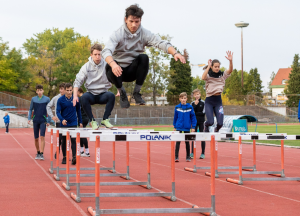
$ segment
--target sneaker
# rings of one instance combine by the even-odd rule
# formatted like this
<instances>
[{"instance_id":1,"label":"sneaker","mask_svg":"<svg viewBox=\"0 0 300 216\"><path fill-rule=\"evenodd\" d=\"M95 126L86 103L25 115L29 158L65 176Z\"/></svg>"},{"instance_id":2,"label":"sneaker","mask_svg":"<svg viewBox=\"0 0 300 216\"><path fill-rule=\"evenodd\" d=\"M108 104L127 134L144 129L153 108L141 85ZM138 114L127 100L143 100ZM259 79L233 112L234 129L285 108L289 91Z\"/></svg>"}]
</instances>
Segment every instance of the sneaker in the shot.
<instances>
[{"instance_id":1,"label":"sneaker","mask_svg":"<svg viewBox=\"0 0 300 216\"><path fill-rule=\"evenodd\" d=\"M43 154L40 154L40 160L44 160L44 158Z\"/></svg>"},{"instance_id":2,"label":"sneaker","mask_svg":"<svg viewBox=\"0 0 300 216\"><path fill-rule=\"evenodd\" d=\"M191 162L191 159L190 158L186 158L186 162Z\"/></svg>"},{"instance_id":3,"label":"sneaker","mask_svg":"<svg viewBox=\"0 0 300 216\"><path fill-rule=\"evenodd\" d=\"M90 157L90 154L89 153L85 153L86 158L87 157Z\"/></svg>"},{"instance_id":4,"label":"sneaker","mask_svg":"<svg viewBox=\"0 0 300 216\"><path fill-rule=\"evenodd\" d=\"M205 159L205 155L203 154L202 153L199 159Z\"/></svg>"},{"instance_id":5,"label":"sneaker","mask_svg":"<svg viewBox=\"0 0 300 216\"><path fill-rule=\"evenodd\" d=\"M36 155L35 159L38 160L40 159L40 154L36 154Z\"/></svg>"},{"instance_id":6,"label":"sneaker","mask_svg":"<svg viewBox=\"0 0 300 216\"><path fill-rule=\"evenodd\" d=\"M190 156L191 159L195 158L194 157L193 153L191 153Z\"/></svg>"},{"instance_id":7,"label":"sneaker","mask_svg":"<svg viewBox=\"0 0 300 216\"><path fill-rule=\"evenodd\" d=\"M101 121L101 125L105 126L107 128L112 128L113 126L114 125L110 124L109 119L105 119L107 120L103 120Z\"/></svg>"},{"instance_id":8,"label":"sneaker","mask_svg":"<svg viewBox=\"0 0 300 216\"><path fill-rule=\"evenodd\" d=\"M133 95L134 100L135 98L135 103L138 105L145 105L145 102L141 96L141 95L143 95L138 92L134 92Z\"/></svg>"},{"instance_id":9,"label":"sneaker","mask_svg":"<svg viewBox=\"0 0 300 216\"><path fill-rule=\"evenodd\" d=\"M76 165L76 157L73 157L72 161L72 165Z\"/></svg>"},{"instance_id":10,"label":"sneaker","mask_svg":"<svg viewBox=\"0 0 300 216\"><path fill-rule=\"evenodd\" d=\"M80 156L83 157L85 156L85 153L84 152L80 152Z\"/></svg>"},{"instance_id":11,"label":"sneaker","mask_svg":"<svg viewBox=\"0 0 300 216\"><path fill-rule=\"evenodd\" d=\"M204 123L204 132L209 132L209 128L207 127L206 126L204 121L203 125Z\"/></svg>"},{"instance_id":12,"label":"sneaker","mask_svg":"<svg viewBox=\"0 0 300 216\"><path fill-rule=\"evenodd\" d=\"M90 157L90 154L88 153L81 152L81 157Z\"/></svg>"},{"instance_id":13,"label":"sneaker","mask_svg":"<svg viewBox=\"0 0 300 216\"><path fill-rule=\"evenodd\" d=\"M63 157L62 162L62 164L66 164L66 157Z\"/></svg>"},{"instance_id":14,"label":"sneaker","mask_svg":"<svg viewBox=\"0 0 300 216\"><path fill-rule=\"evenodd\" d=\"M178 156L176 159L175 157L175 162L179 162Z\"/></svg>"},{"instance_id":15,"label":"sneaker","mask_svg":"<svg viewBox=\"0 0 300 216\"><path fill-rule=\"evenodd\" d=\"M120 104L121 108L125 108L126 109L130 107L130 103L129 103L127 95L125 91L126 90L122 90L120 93Z\"/></svg>"},{"instance_id":16,"label":"sneaker","mask_svg":"<svg viewBox=\"0 0 300 216\"><path fill-rule=\"evenodd\" d=\"M217 131L217 127L215 127L214 130L215 134L216 133L220 131Z\"/></svg>"},{"instance_id":17,"label":"sneaker","mask_svg":"<svg viewBox=\"0 0 300 216\"><path fill-rule=\"evenodd\" d=\"M92 130L97 130L99 127L97 122L95 121L91 121Z\"/></svg>"}]
</instances>

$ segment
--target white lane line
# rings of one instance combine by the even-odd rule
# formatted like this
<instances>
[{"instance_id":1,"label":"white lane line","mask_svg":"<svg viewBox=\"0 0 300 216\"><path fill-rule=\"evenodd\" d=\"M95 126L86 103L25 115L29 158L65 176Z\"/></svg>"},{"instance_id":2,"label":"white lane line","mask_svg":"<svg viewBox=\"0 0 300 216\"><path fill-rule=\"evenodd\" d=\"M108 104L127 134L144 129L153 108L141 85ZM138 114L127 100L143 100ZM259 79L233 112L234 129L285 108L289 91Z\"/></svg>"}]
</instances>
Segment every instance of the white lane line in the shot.
<instances>
[{"instance_id":1,"label":"white lane line","mask_svg":"<svg viewBox=\"0 0 300 216\"><path fill-rule=\"evenodd\" d=\"M52 182L60 191L72 204L81 214L81 215L86 216L88 216L77 203L73 202L75 201L70 198L70 197L58 184L46 171L42 166L38 163L37 162L27 151L17 140L10 132L10 134L19 145L28 155L36 164L36 165L40 167L41 169Z\"/></svg>"}]
</instances>

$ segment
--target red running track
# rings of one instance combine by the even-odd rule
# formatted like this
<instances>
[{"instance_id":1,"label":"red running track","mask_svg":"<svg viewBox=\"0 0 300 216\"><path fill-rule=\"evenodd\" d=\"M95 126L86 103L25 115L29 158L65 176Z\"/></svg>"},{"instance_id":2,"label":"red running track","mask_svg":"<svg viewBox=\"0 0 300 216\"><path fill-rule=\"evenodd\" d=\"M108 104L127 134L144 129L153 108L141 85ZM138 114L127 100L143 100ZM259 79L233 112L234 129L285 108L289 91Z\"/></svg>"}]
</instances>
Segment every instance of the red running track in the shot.
<instances>
[{"instance_id":1,"label":"red running track","mask_svg":"<svg viewBox=\"0 0 300 216\"><path fill-rule=\"evenodd\" d=\"M60 185L66 179L61 177L61 181L56 182L48 171L50 164L49 146L50 137L48 132L46 136L45 161L39 161L33 160L36 154L32 129L11 129L9 134L5 134L3 129L0 129L0 154L1 174L0 182L2 186L0 192L0 203L1 215L48 215L88 215L86 208L94 205L94 198L82 198L82 203L75 203L69 196L71 192L76 192L73 186L70 191L65 191ZM222 175L216 182L216 211L218 215L242 216L263 215L298 215L300 210L300 182L246 182L241 186L226 182L225 177L238 178L238 175ZM180 162L175 164L176 193L177 201L173 202L160 197L144 198L101 198L100 207L104 209L139 208L185 208L195 204L202 207L210 207L210 178L204 175L204 171L199 170L195 173L184 171L183 167L192 167L193 162L185 162L185 145L182 141L180 153ZM150 190L145 189L139 186L100 186L100 192L153 192L162 191L171 192L170 142L152 142L151 147L151 184L154 188ZM147 173L146 142L130 143L130 175L134 180L147 181ZM280 171L281 167L280 160L280 148L268 146L257 146L257 171ZM218 160L219 166L238 166L237 143L218 143ZM300 177L299 149L285 148L285 173L287 177ZM121 173L126 172L126 165L125 142L116 142L116 170ZM101 166L112 167L112 143L101 142ZM252 145L243 145L243 166L252 166ZM94 143L90 143L91 158L82 158L81 163L82 167L94 167ZM209 143L207 143L206 156L204 160L197 159L197 166L209 166L210 162L209 150ZM101 177L101 181L127 181L117 177ZM94 187L80 187L83 193L94 193ZM93 182L94 178L86 178L82 177L80 182ZM197 148L198 158L201 149ZM75 178L70 178L71 182L75 182ZM183 215L200 215L198 214L179 214Z\"/></svg>"}]
</instances>

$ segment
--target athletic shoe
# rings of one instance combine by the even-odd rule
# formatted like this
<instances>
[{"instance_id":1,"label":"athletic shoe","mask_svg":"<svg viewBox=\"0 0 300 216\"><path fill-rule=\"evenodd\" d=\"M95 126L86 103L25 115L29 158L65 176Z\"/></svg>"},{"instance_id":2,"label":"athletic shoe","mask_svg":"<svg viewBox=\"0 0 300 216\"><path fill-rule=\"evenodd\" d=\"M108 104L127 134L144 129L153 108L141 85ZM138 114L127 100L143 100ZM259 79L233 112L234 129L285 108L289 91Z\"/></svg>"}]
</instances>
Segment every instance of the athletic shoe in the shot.
<instances>
[{"instance_id":1,"label":"athletic shoe","mask_svg":"<svg viewBox=\"0 0 300 216\"><path fill-rule=\"evenodd\" d=\"M191 153L190 156L191 159L195 158L194 157L193 153Z\"/></svg>"},{"instance_id":2,"label":"athletic shoe","mask_svg":"<svg viewBox=\"0 0 300 216\"><path fill-rule=\"evenodd\" d=\"M95 121L91 121L91 125L93 130L97 130L99 127L97 122Z\"/></svg>"},{"instance_id":3,"label":"athletic shoe","mask_svg":"<svg viewBox=\"0 0 300 216\"><path fill-rule=\"evenodd\" d=\"M112 128L113 126L114 125L110 124L109 119L105 119L107 120L103 120L101 121L101 125L105 126L107 128Z\"/></svg>"},{"instance_id":4,"label":"athletic shoe","mask_svg":"<svg viewBox=\"0 0 300 216\"><path fill-rule=\"evenodd\" d=\"M121 108L125 108L126 109L130 107L130 103L129 103L127 95L125 91L126 90L121 90L120 95L120 104Z\"/></svg>"},{"instance_id":5,"label":"athletic shoe","mask_svg":"<svg viewBox=\"0 0 300 216\"><path fill-rule=\"evenodd\" d=\"M8 132L4 132L7 134L8 134Z\"/></svg>"},{"instance_id":6,"label":"athletic shoe","mask_svg":"<svg viewBox=\"0 0 300 216\"><path fill-rule=\"evenodd\" d=\"M81 152L81 157L90 157L90 154L88 153Z\"/></svg>"},{"instance_id":7,"label":"athletic shoe","mask_svg":"<svg viewBox=\"0 0 300 216\"><path fill-rule=\"evenodd\" d=\"M216 133L220 131L217 131L217 127L215 127L214 130L215 134Z\"/></svg>"},{"instance_id":8,"label":"athletic shoe","mask_svg":"<svg viewBox=\"0 0 300 216\"><path fill-rule=\"evenodd\" d=\"M63 157L62 162L62 164L66 164L66 157Z\"/></svg>"},{"instance_id":9,"label":"athletic shoe","mask_svg":"<svg viewBox=\"0 0 300 216\"><path fill-rule=\"evenodd\" d=\"M205 155L203 154L202 153L199 159L205 159Z\"/></svg>"},{"instance_id":10,"label":"athletic shoe","mask_svg":"<svg viewBox=\"0 0 300 216\"><path fill-rule=\"evenodd\" d=\"M178 156L176 159L175 157L175 162L179 162Z\"/></svg>"},{"instance_id":11,"label":"athletic shoe","mask_svg":"<svg viewBox=\"0 0 300 216\"><path fill-rule=\"evenodd\" d=\"M138 105L145 105L145 102L141 96L141 95L143 95L138 92L134 92L133 95L134 100L135 98L135 103Z\"/></svg>"},{"instance_id":12,"label":"athletic shoe","mask_svg":"<svg viewBox=\"0 0 300 216\"><path fill-rule=\"evenodd\" d=\"M186 162L191 162L191 159L190 158L186 158Z\"/></svg>"},{"instance_id":13,"label":"athletic shoe","mask_svg":"<svg viewBox=\"0 0 300 216\"><path fill-rule=\"evenodd\" d=\"M80 152L80 156L83 157L85 156L85 153L84 152Z\"/></svg>"},{"instance_id":14,"label":"athletic shoe","mask_svg":"<svg viewBox=\"0 0 300 216\"><path fill-rule=\"evenodd\" d=\"M207 127L206 126L204 121L203 126L204 124L204 132L209 132L209 128Z\"/></svg>"},{"instance_id":15,"label":"athletic shoe","mask_svg":"<svg viewBox=\"0 0 300 216\"><path fill-rule=\"evenodd\" d=\"M40 160L44 160L44 158L43 154L40 154Z\"/></svg>"},{"instance_id":16,"label":"athletic shoe","mask_svg":"<svg viewBox=\"0 0 300 216\"><path fill-rule=\"evenodd\" d=\"M72 165L76 165L76 157L73 157L72 161Z\"/></svg>"},{"instance_id":17,"label":"athletic shoe","mask_svg":"<svg viewBox=\"0 0 300 216\"><path fill-rule=\"evenodd\" d=\"M89 153L85 153L86 157L90 157L90 154Z\"/></svg>"},{"instance_id":18,"label":"athletic shoe","mask_svg":"<svg viewBox=\"0 0 300 216\"><path fill-rule=\"evenodd\" d=\"M40 159L40 154L36 154L36 155L35 159L38 160Z\"/></svg>"}]
</instances>

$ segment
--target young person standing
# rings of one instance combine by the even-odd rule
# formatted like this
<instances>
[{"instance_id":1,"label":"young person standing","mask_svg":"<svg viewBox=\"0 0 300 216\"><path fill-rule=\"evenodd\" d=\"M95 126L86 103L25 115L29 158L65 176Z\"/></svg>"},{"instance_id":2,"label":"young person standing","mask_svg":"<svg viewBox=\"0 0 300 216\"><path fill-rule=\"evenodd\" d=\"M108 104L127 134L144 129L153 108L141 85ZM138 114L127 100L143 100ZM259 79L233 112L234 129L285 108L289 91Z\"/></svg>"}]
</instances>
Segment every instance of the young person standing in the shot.
<instances>
[{"instance_id":1,"label":"young person standing","mask_svg":"<svg viewBox=\"0 0 300 216\"><path fill-rule=\"evenodd\" d=\"M221 95L223 91L225 85L225 81L230 75L233 70L233 63L232 65L233 54L231 51L227 51L227 56L225 56L229 61L229 69L224 72L220 71L220 63L218 59L213 60L209 59L208 65L203 68L205 70L201 78L206 81L205 87L206 91L205 110L207 119L204 125L204 132L209 132L209 126L212 126L214 123L214 113L217 120L217 125L214 132L218 132L222 128L223 124L224 112L222 104L222 100Z\"/></svg>"},{"instance_id":2,"label":"young person standing","mask_svg":"<svg viewBox=\"0 0 300 216\"><path fill-rule=\"evenodd\" d=\"M174 131L178 131L181 133L185 133L194 132L195 130L196 124L197 122L193 108L189 103L185 103L187 102L187 94L184 92L179 95L179 99L181 103L175 107L174 118L173 123L174 127ZM190 146L188 141L186 141L186 161L188 162L192 161L190 159ZM176 142L175 157L175 162L179 162L179 158L178 155L180 147L180 142Z\"/></svg>"},{"instance_id":3,"label":"young person standing","mask_svg":"<svg viewBox=\"0 0 300 216\"><path fill-rule=\"evenodd\" d=\"M202 99L201 101L201 94L199 89L195 89L192 93L193 93L193 97L195 98L195 101L192 102L192 105L196 116L197 122L195 129L195 131L196 133L199 129L199 132L203 132L204 128L205 116L205 103ZM204 159L205 157L205 145L206 145L205 141L201 141L201 145L202 151L200 158L200 159ZM194 156L193 153L194 147L194 143L192 140L191 158L195 157Z\"/></svg>"},{"instance_id":4,"label":"young person standing","mask_svg":"<svg viewBox=\"0 0 300 216\"><path fill-rule=\"evenodd\" d=\"M59 86L59 91L60 93L54 97L52 99L48 104L46 108L47 108L47 111L48 117L49 115L54 122L55 120L56 128L58 128L60 127L60 123L59 119L56 114L57 100L62 96L65 94L65 83L61 83ZM59 137L59 148L61 147L61 143L62 135L60 132ZM52 109L55 108L54 115L53 114ZM55 160L56 158L56 151L55 153ZM60 149L59 150L60 152Z\"/></svg>"},{"instance_id":5,"label":"young person standing","mask_svg":"<svg viewBox=\"0 0 300 216\"><path fill-rule=\"evenodd\" d=\"M148 55L144 54L145 46L151 47L152 46L160 49L167 53L173 55L175 60L179 60L183 63L186 63L185 58L173 48L170 42L161 40L161 38L141 26L141 21L144 11L137 5L132 5L126 9L125 12L124 24L111 35L102 52L103 57L107 63L106 68L106 73L109 81L115 85L120 94L120 104L121 108L129 108L130 104L128 100L126 92L121 82L130 82L137 81L133 93L136 104L140 105L144 105L145 103L141 96L140 91L149 70L149 60Z\"/></svg>"},{"instance_id":6,"label":"young person standing","mask_svg":"<svg viewBox=\"0 0 300 216\"><path fill-rule=\"evenodd\" d=\"M66 82L65 87L65 95L59 98L57 102L57 104L56 113L60 121L60 127L62 127L73 128L71 127L77 128L78 123L82 128L82 120L79 101L76 104L74 108L73 103L73 88L72 84ZM72 160L72 164L75 165L76 163L76 138L71 138ZM63 155L62 164L66 164L66 136L62 136L62 149Z\"/></svg>"},{"instance_id":7,"label":"young person standing","mask_svg":"<svg viewBox=\"0 0 300 216\"><path fill-rule=\"evenodd\" d=\"M44 91L43 86L38 84L37 86L36 84L36 90L37 96L33 97L31 100L28 117L28 124L30 124L31 120L32 112L34 109L34 114L32 118L33 122L33 126L35 142L35 145L37 152L35 159L37 159L44 160L44 156L43 154L45 146L45 136L46 126L49 126L50 121L47 117L47 112L46 107L50 100L49 98L43 95ZM41 147L40 149L39 142L39 134L41 138Z\"/></svg>"},{"instance_id":8,"label":"young person standing","mask_svg":"<svg viewBox=\"0 0 300 216\"><path fill-rule=\"evenodd\" d=\"M82 106L90 121L93 129L94 130L98 129L98 125L94 118L92 111L91 105L98 104L106 104L105 110L101 124L107 128L111 128L114 126L110 124L109 119L108 119L114 107L115 101L115 95L107 90L112 86L108 80L106 76L105 69L106 63L101 57L102 46L100 44L96 44L91 47L91 53L87 63L82 66L79 72L76 76L74 83L74 92L73 105L74 107L79 100L77 94L78 89L84 84L84 85L87 90L87 92L83 94L81 98Z\"/></svg>"},{"instance_id":9,"label":"young person standing","mask_svg":"<svg viewBox=\"0 0 300 216\"><path fill-rule=\"evenodd\" d=\"M4 118L3 116L5 126L6 128L6 133L5 131L6 134L9 133L9 129L10 117L6 111Z\"/></svg>"}]
</instances>

